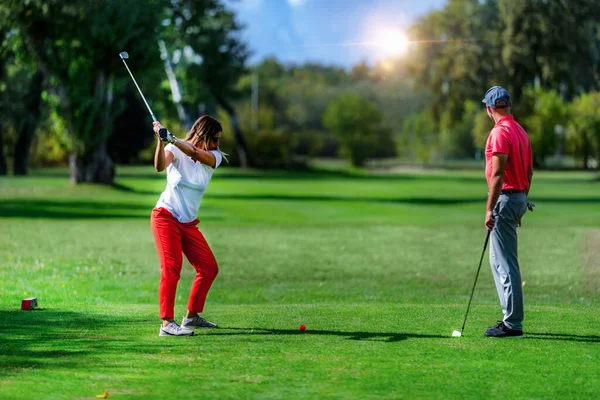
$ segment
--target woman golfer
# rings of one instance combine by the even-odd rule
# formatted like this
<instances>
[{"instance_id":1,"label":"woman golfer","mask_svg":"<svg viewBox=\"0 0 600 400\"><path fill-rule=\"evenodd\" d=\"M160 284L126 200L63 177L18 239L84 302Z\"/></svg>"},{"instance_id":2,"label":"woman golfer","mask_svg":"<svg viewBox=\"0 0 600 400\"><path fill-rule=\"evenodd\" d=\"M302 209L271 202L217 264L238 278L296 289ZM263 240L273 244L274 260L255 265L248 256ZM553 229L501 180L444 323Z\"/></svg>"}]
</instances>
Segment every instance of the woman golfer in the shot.
<instances>
[{"instance_id":1,"label":"woman golfer","mask_svg":"<svg viewBox=\"0 0 600 400\"><path fill-rule=\"evenodd\" d=\"M217 262L204 237L197 227L198 222L197 215L202 199L214 171L221 163L223 156L219 149L219 142L222 131L221 123L206 114L196 121L184 140L177 139L169 132L159 136L159 131L165 128L158 122L154 122L154 130L158 138L154 161L155 168L159 172L167 169L167 185L151 214L151 226L155 239L160 260L161 274L159 289L160 316L163 321L159 332L159 336L192 336L194 328L216 328L216 324L207 321L198 314L203 311L206 298L210 288L218 272ZM183 318L181 326L174 320L174 303L183 260L182 252L196 271L190 294L186 314Z\"/></svg>"}]
</instances>

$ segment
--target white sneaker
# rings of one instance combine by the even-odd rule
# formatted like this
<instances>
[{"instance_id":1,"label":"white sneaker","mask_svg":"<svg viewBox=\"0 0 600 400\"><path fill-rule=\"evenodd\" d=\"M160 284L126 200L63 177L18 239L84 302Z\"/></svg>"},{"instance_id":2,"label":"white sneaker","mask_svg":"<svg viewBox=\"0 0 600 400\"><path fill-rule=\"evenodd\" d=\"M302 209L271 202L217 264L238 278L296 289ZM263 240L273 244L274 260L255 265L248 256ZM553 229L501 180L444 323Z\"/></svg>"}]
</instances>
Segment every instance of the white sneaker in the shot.
<instances>
[{"instance_id":1,"label":"white sneaker","mask_svg":"<svg viewBox=\"0 0 600 400\"><path fill-rule=\"evenodd\" d=\"M183 328L174 321L172 321L166 326L161 326L159 333L159 336L194 336L194 331L184 328Z\"/></svg>"},{"instance_id":2,"label":"white sneaker","mask_svg":"<svg viewBox=\"0 0 600 400\"><path fill-rule=\"evenodd\" d=\"M217 324L212 323L199 316L195 316L197 317L189 318L183 317L181 326L184 328L188 329L205 328L217 328Z\"/></svg>"}]
</instances>

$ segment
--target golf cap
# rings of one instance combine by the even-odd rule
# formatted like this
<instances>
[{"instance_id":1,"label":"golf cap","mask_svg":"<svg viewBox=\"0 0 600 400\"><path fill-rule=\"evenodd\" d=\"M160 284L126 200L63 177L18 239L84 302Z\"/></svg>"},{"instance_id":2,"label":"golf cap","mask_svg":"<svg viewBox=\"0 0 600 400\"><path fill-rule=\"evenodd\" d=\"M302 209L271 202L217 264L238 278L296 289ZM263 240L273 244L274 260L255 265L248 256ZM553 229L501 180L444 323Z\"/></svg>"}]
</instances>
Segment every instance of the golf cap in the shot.
<instances>
[{"instance_id":1,"label":"golf cap","mask_svg":"<svg viewBox=\"0 0 600 400\"><path fill-rule=\"evenodd\" d=\"M500 86L494 86L488 89L482 102L488 106L495 109L498 108L507 108L511 101L510 95L508 91L504 88ZM507 104L506 105L496 106L497 103L503 101Z\"/></svg>"}]
</instances>

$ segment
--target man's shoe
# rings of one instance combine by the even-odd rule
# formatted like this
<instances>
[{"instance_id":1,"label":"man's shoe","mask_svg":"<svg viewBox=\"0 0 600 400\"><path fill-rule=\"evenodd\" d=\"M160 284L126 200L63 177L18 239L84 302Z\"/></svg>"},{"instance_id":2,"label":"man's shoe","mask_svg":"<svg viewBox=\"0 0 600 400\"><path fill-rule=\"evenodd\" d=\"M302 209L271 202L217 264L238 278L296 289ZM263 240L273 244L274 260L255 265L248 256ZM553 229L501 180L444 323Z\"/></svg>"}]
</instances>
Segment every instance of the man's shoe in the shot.
<instances>
[{"instance_id":1,"label":"man's shoe","mask_svg":"<svg viewBox=\"0 0 600 400\"><path fill-rule=\"evenodd\" d=\"M194 331L184 328L183 328L174 321L172 321L166 326L161 326L159 333L159 336L194 336Z\"/></svg>"},{"instance_id":2,"label":"man's shoe","mask_svg":"<svg viewBox=\"0 0 600 400\"><path fill-rule=\"evenodd\" d=\"M205 328L218 328L217 324L209 322L200 316L198 314L198 316L190 318L183 317L181 326L184 328L188 329Z\"/></svg>"},{"instance_id":3,"label":"man's shoe","mask_svg":"<svg viewBox=\"0 0 600 400\"><path fill-rule=\"evenodd\" d=\"M488 328L484 336L489 337L502 337L523 338L523 330L517 330L508 328L502 321L498 321L499 324Z\"/></svg>"}]
</instances>

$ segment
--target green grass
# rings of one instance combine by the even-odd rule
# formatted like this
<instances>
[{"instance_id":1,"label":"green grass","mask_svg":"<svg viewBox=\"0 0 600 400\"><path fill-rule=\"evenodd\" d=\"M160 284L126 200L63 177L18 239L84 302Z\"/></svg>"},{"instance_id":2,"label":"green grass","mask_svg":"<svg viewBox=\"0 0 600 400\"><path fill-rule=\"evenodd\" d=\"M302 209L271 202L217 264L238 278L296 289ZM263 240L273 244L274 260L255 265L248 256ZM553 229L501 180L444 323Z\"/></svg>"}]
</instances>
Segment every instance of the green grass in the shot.
<instances>
[{"instance_id":1,"label":"green grass","mask_svg":"<svg viewBox=\"0 0 600 400\"><path fill-rule=\"evenodd\" d=\"M220 273L210 293L204 315L221 326L189 338L158 337L157 288L160 270L149 225L150 212L164 186L164 176L146 167L122 167L115 188L92 185L69 186L66 170L37 170L28 178L0 178L0 399L52 399L93 398L107 389L111 398L351 398L600 398L600 317L600 183L589 173L537 173L531 197L538 207L524 218L519 240L526 310L525 340L483 339L482 332L501 315L486 259L463 338L450 338L451 331L461 326L485 236L482 228L486 186L481 173L460 171L382 175L330 171L299 173L218 170L200 211L201 227L219 261ZM179 287L175 315L182 316L193 274L186 262ZM19 311L22 297L37 296L41 310ZM305 333L298 330L300 323L307 326Z\"/></svg>"}]
</instances>

